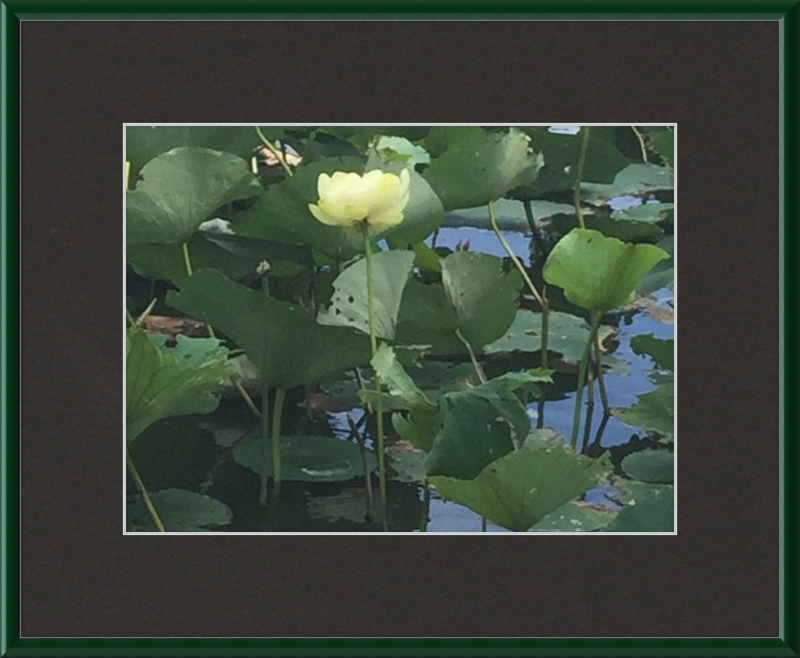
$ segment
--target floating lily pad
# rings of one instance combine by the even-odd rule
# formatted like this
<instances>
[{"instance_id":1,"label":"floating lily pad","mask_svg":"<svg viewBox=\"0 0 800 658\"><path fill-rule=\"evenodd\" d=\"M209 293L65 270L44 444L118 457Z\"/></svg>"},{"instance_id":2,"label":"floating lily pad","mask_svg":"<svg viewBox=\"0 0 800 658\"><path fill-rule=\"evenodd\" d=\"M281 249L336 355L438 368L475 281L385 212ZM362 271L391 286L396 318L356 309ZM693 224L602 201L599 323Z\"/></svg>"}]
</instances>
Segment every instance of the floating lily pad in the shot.
<instances>
[{"instance_id":1,"label":"floating lily pad","mask_svg":"<svg viewBox=\"0 0 800 658\"><path fill-rule=\"evenodd\" d=\"M372 255L375 328L377 336L389 340L394 339L399 310L404 288L413 267L414 253L406 251L384 251ZM369 333L369 308L367 292L367 274L366 259L362 259L345 269L333 282L334 290L329 307L318 314L318 322L323 325L345 327L352 327L364 333Z\"/></svg>"},{"instance_id":2,"label":"floating lily pad","mask_svg":"<svg viewBox=\"0 0 800 658\"><path fill-rule=\"evenodd\" d=\"M145 429L158 420L171 416L210 413L220 404L218 395L224 383L234 372L227 364L227 352L217 340L180 337L179 342L180 347L174 352L168 348L160 349L156 344L165 342L163 336L155 335L151 338L144 331L132 330L127 333L126 362L126 439L131 442Z\"/></svg>"},{"instance_id":3,"label":"floating lily pad","mask_svg":"<svg viewBox=\"0 0 800 658\"><path fill-rule=\"evenodd\" d=\"M667 485L643 485L638 487L635 494L630 497L625 506L619 513L614 521L606 529L610 532L674 532L674 487Z\"/></svg>"},{"instance_id":4,"label":"floating lily pad","mask_svg":"<svg viewBox=\"0 0 800 658\"><path fill-rule=\"evenodd\" d=\"M170 292L166 300L169 305L209 324L231 338L246 352L248 357L259 369L266 384L287 389L300 384L318 381L330 375L357 365L365 365L369 359L369 341L366 336L348 328L320 326L304 308L269 297L263 291L251 289L227 279L223 274L210 270L200 270L189 279L180 293Z\"/></svg>"},{"instance_id":5,"label":"floating lily pad","mask_svg":"<svg viewBox=\"0 0 800 658\"><path fill-rule=\"evenodd\" d=\"M632 301L636 284L655 264L669 256L666 252L652 245L642 244L636 245L628 244L590 229L574 229L557 243L549 255L544 268L544 277L547 283L563 288L567 299L578 306L595 311L606 311L624 306Z\"/></svg>"},{"instance_id":6,"label":"floating lily pad","mask_svg":"<svg viewBox=\"0 0 800 658\"><path fill-rule=\"evenodd\" d=\"M604 529L615 520L618 511L607 507L595 505L581 501L570 501L544 517L532 527L531 531L540 532L592 532Z\"/></svg>"},{"instance_id":7,"label":"floating lily pad","mask_svg":"<svg viewBox=\"0 0 800 658\"><path fill-rule=\"evenodd\" d=\"M292 481L323 482L344 481L363 476L364 472L361 451L357 444L330 437L298 435L281 437L281 469L282 479ZM234 458L237 463L259 474L262 472L263 454L264 445L260 440L238 446L234 451ZM372 472L377 466L377 459L372 451L367 451L368 467ZM267 459L267 473L272 477L272 453L268 450Z\"/></svg>"},{"instance_id":8,"label":"floating lily pad","mask_svg":"<svg viewBox=\"0 0 800 658\"><path fill-rule=\"evenodd\" d=\"M638 402L630 407L612 409L612 413L626 423L663 435L666 439L671 440L674 434L674 383L665 383L652 391L638 396Z\"/></svg>"},{"instance_id":9,"label":"floating lily pad","mask_svg":"<svg viewBox=\"0 0 800 658\"><path fill-rule=\"evenodd\" d=\"M564 360L576 362L580 361L589 336L589 326L584 319L570 314L559 312L549 312L548 352L555 352L561 354ZM539 352L541 348L541 313L536 313L526 310L518 310L514 321L504 336L484 347L484 353L491 354L514 352ZM601 324L598 331L601 343L613 333L615 329Z\"/></svg>"},{"instance_id":10,"label":"floating lily pad","mask_svg":"<svg viewBox=\"0 0 800 658\"><path fill-rule=\"evenodd\" d=\"M332 496L309 496L307 503L308 514L313 519L326 519L331 522L342 519L359 523L365 522L369 515L367 494L365 490L358 490L348 489Z\"/></svg>"},{"instance_id":11,"label":"floating lily pad","mask_svg":"<svg viewBox=\"0 0 800 658\"><path fill-rule=\"evenodd\" d=\"M582 457L566 446L554 447L517 450L489 464L472 480L459 479L439 476L429 477L429 482L437 488L442 496L466 506L496 523L512 530L524 532L562 505L596 485L611 469L606 461Z\"/></svg>"},{"instance_id":12,"label":"floating lily pad","mask_svg":"<svg viewBox=\"0 0 800 658\"><path fill-rule=\"evenodd\" d=\"M508 132L488 132L479 127L461 126L457 127L443 127L437 130L447 148L434 159L423 175L443 203L445 210L482 206L503 196L514 184L522 172L531 167L538 167L539 161L530 145L530 139L521 130L513 128Z\"/></svg>"},{"instance_id":13,"label":"floating lily pad","mask_svg":"<svg viewBox=\"0 0 800 658\"><path fill-rule=\"evenodd\" d=\"M203 148L186 147L174 149L157 157L145 165L141 173L143 178L133 191L126 192L126 239L128 244L148 243L165 244L181 244L189 241L202 223L210 219L214 212L229 201L253 196L262 191L246 161L235 155Z\"/></svg>"},{"instance_id":14,"label":"floating lily pad","mask_svg":"<svg viewBox=\"0 0 800 658\"><path fill-rule=\"evenodd\" d=\"M649 355L660 368L674 371L674 339L658 339L652 334L644 334L631 337L631 347L635 354L640 355Z\"/></svg>"},{"instance_id":15,"label":"floating lily pad","mask_svg":"<svg viewBox=\"0 0 800 658\"><path fill-rule=\"evenodd\" d=\"M600 204L616 197L629 195L636 196L647 194L659 190L674 190L674 176L668 167L640 163L638 164L630 164L616 175L612 184L583 183L581 187L583 199L596 204Z\"/></svg>"},{"instance_id":16,"label":"floating lily pad","mask_svg":"<svg viewBox=\"0 0 800 658\"><path fill-rule=\"evenodd\" d=\"M647 449L630 454L621 461L621 468L631 478L645 482L667 484L674 482L674 453L670 451L661 449Z\"/></svg>"},{"instance_id":17,"label":"floating lily pad","mask_svg":"<svg viewBox=\"0 0 800 658\"><path fill-rule=\"evenodd\" d=\"M167 532L207 532L212 530L211 526L226 526L232 521L233 515L229 507L219 500L197 493L180 489L166 489L150 494L151 500ZM135 501L126 503L126 531L131 532L158 532L150 517L144 504L138 497Z\"/></svg>"},{"instance_id":18,"label":"floating lily pad","mask_svg":"<svg viewBox=\"0 0 800 658\"><path fill-rule=\"evenodd\" d=\"M630 218L602 215L584 214L583 217L586 228L598 231L608 237L616 238L626 242L634 242L658 239L664 235L664 230L651 221L639 220ZM551 220L551 226L558 234L565 234L578 226L576 214L555 214Z\"/></svg>"}]
</instances>

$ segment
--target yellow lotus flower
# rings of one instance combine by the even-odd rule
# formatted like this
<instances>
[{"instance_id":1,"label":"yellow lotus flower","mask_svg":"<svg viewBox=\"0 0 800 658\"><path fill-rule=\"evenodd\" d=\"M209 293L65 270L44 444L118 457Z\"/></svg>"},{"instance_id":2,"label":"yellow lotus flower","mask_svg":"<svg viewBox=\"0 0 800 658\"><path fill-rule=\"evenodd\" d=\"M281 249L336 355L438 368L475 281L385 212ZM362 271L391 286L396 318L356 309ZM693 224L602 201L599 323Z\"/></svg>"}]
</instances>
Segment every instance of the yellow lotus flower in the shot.
<instances>
[{"instance_id":1,"label":"yellow lotus flower","mask_svg":"<svg viewBox=\"0 0 800 658\"><path fill-rule=\"evenodd\" d=\"M378 233L401 223L404 218L403 211L408 202L410 178L407 170L403 170L399 176L378 170L374 170L362 175L355 173L335 172L332 177L324 173L319 176L317 187L319 195L318 204L309 204L309 209L316 219L327 225L356 228L364 224Z\"/></svg>"}]
</instances>

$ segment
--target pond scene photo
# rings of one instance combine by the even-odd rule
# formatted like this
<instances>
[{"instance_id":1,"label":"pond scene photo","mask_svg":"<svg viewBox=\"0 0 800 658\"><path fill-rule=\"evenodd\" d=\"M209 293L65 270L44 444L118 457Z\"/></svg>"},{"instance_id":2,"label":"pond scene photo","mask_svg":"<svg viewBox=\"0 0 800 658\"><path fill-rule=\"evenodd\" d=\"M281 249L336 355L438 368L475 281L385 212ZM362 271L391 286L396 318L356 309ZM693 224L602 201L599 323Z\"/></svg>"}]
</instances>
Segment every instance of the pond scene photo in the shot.
<instances>
[{"instance_id":1,"label":"pond scene photo","mask_svg":"<svg viewBox=\"0 0 800 658\"><path fill-rule=\"evenodd\" d=\"M124 128L125 388L123 529L127 533L675 533L675 125L336 125L328 126L127 124Z\"/></svg>"}]
</instances>

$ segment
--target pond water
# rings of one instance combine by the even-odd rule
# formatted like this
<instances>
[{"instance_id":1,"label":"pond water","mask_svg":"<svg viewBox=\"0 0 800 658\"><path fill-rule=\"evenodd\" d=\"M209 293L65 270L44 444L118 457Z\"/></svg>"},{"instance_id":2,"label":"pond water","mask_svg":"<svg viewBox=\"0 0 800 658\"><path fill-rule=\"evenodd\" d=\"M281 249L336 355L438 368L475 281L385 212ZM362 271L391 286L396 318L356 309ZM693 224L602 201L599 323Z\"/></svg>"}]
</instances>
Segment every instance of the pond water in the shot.
<instances>
[{"instance_id":1,"label":"pond water","mask_svg":"<svg viewBox=\"0 0 800 658\"><path fill-rule=\"evenodd\" d=\"M205 493L227 504L235 514L232 524L223 530L231 532L349 532L380 531L380 525L368 517L364 479L340 483L312 484L284 481L279 508L270 510L258 507L258 476L231 460L229 446L258 436L259 430L251 413L238 398L224 400L216 412L206 416L168 418L149 429L132 447L135 459L153 491L174 487ZM632 353L630 337L651 332L658 338L674 338L671 311L672 290L662 289L653 293L653 307L618 317L617 338L619 344L607 360L606 383L611 407L633 405L639 395L656 387L652 380L652 360ZM643 430L628 425L613 416L605 417L598 398L590 422L590 432L584 438L583 450L596 455L608 449L626 452L625 444L644 436ZM390 481L389 486L391 530L402 532L419 531L425 513L421 486L412 482ZM482 517L461 505L441 500L433 491L429 503L427 532L480 532ZM572 425L576 375L558 376L544 406L544 427L558 427L563 432ZM436 237L436 245L453 248L468 241L470 250L505 257L505 253L493 232L476 228L441 228ZM506 237L517 254L530 266L530 235L508 231ZM327 413L331 430L343 440L349 435L346 413ZM586 502L616 508L604 488L595 488L585 495ZM541 410L536 401L528 405L534 428ZM640 200L617 199L616 208L634 204ZM507 532L489 522L488 532ZM361 413L357 410L348 412L358 422ZM298 415L304 416L296 399Z\"/></svg>"}]
</instances>

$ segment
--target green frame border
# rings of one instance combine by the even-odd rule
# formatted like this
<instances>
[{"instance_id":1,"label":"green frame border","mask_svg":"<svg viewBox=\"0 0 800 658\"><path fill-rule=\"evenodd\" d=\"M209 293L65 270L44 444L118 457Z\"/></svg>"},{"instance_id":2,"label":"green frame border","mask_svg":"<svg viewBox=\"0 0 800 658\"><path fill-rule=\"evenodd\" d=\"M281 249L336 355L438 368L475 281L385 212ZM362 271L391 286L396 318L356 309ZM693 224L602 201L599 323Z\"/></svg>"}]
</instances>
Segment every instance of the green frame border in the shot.
<instances>
[{"instance_id":1,"label":"green frame border","mask_svg":"<svg viewBox=\"0 0 800 658\"><path fill-rule=\"evenodd\" d=\"M495 0L448 0L398 0L390 3L379 0L195 0L0 0L0 202L0 439L0 656L302 656L573 656L800 656L800 513L798 393L800 385L800 301L797 297L800 280L800 70L800 0ZM780 547L781 591L780 636L775 638L669 638L361 639L316 638L288 639L115 638L111 639L19 638L19 629L19 387L19 326L20 120L19 107L20 21L50 19L95 20L152 19L215 20L233 18L307 19L319 18L349 20L357 18L402 19L491 19L584 20L594 18L622 20L652 19L780 20L781 134L781 378Z\"/></svg>"}]
</instances>

